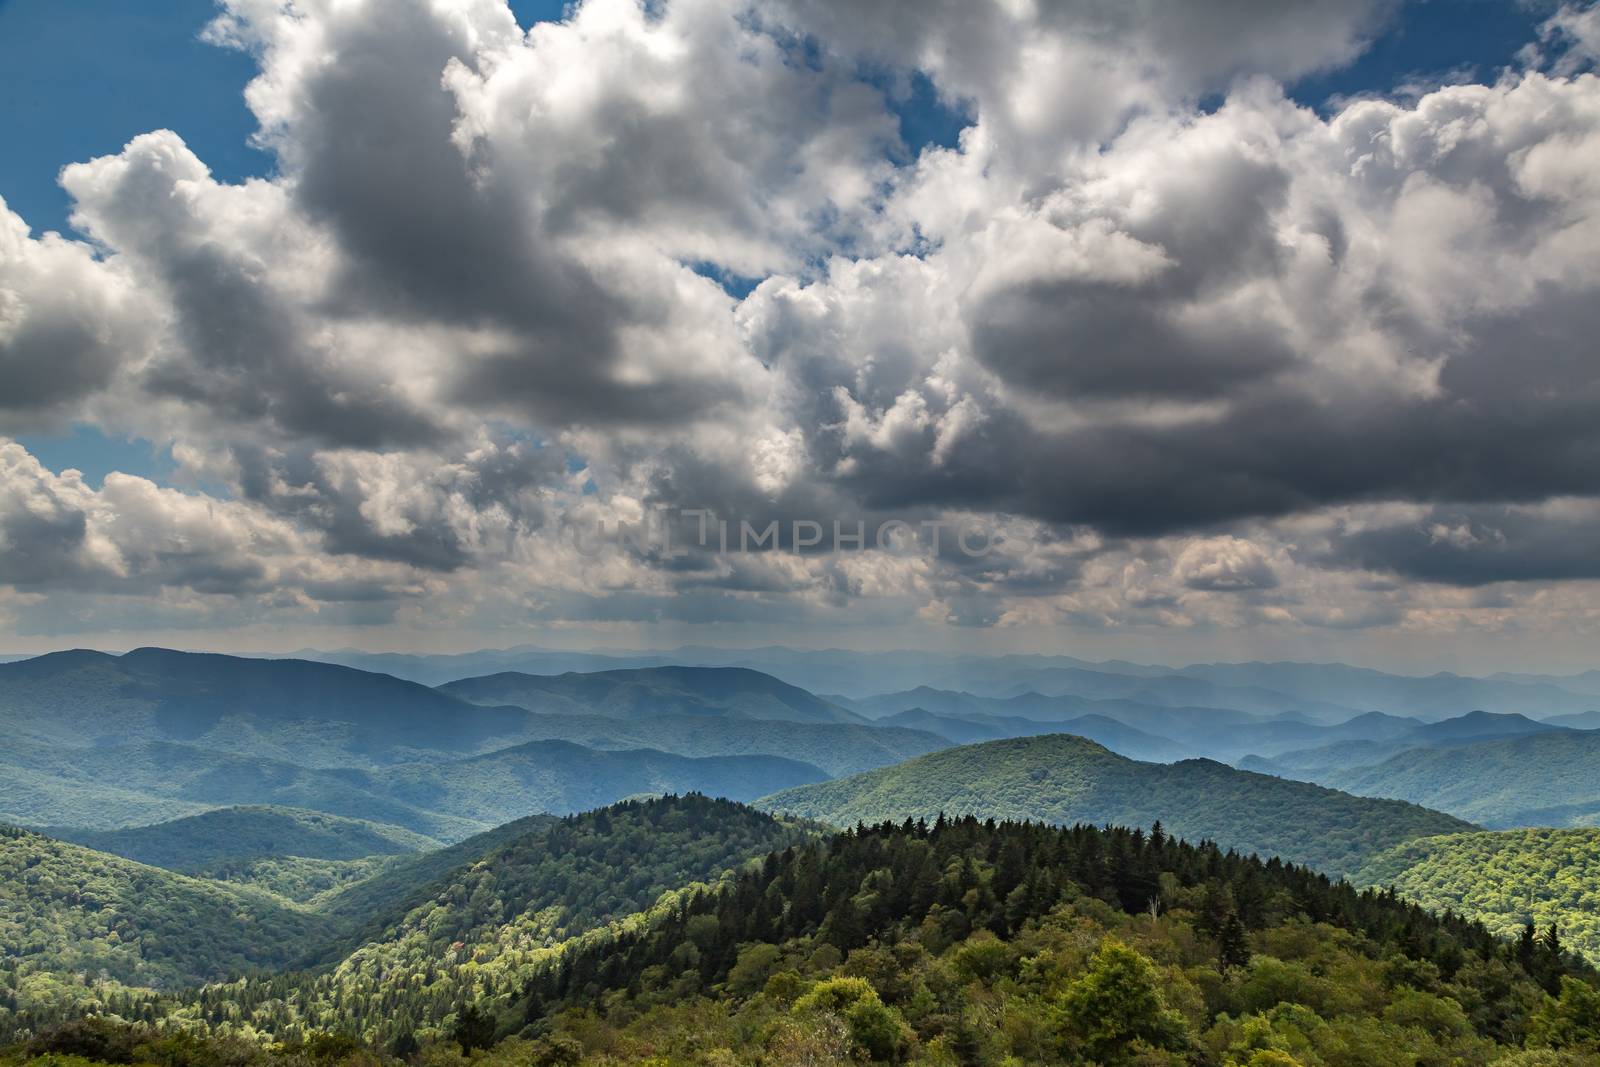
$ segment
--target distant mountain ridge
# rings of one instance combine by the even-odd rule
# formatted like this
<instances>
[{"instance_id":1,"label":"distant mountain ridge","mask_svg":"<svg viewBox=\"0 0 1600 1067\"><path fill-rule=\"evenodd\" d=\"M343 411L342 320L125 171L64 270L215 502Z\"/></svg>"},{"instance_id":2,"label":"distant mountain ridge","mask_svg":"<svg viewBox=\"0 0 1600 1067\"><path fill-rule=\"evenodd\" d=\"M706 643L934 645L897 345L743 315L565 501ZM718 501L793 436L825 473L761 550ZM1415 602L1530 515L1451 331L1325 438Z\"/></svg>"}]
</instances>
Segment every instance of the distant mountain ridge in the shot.
<instances>
[{"instance_id":1,"label":"distant mountain ridge","mask_svg":"<svg viewBox=\"0 0 1600 1067\"><path fill-rule=\"evenodd\" d=\"M1084 671L1083 682L1129 689L1133 684L1103 677L1183 678L1223 687L1253 689L1272 695L1263 711L1274 712L1335 706L1347 714L1373 710L1428 719L1450 717L1473 709L1520 713L1535 718L1600 710L1600 670L1575 675L1501 674L1475 678L1443 672L1428 676L1403 675L1341 664L1295 662L1205 663L1172 666L1049 655L1020 654L989 656L955 652L866 652L840 649L802 650L771 646L746 650L688 646L668 650L568 652L528 647L447 655L416 656L307 650L297 655L385 671L431 684L504 671L550 674L675 664L748 667L817 693L836 693L855 699L924 686L994 697L1032 690L1050 692L1052 671ZM1149 700L1154 688L1137 699Z\"/></svg>"},{"instance_id":2,"label":"distant mountain ridge","mask_svg":"<svg viewBox=\"0 0 1600 1067\"><path fill-rule=\"evenodd\" d=\"M1600 823L1600 731L1561 730L1437 747L1409 749L1375 765L1320 773L1317 780L1332 787L1371 796L1396 797L1452 813L1492 828L1528 826L1582 826Z\"/></svg>"},{"instance_id":3,"label":"distant mountain ridge","mask_svg":"<svg viewBox=\"0 0 1600 1067\"><path fill-rule=\"evenodd\" d=\"M627 719L674 715L701 715L812 723L865 723L867 719L798 687L751 669L664 666L588 673L572 672L550 676L510 672L462 680L439 686L439 691L477 704L514 705L535 712L568 712L580 708L592 713Z\"/></svg>"}]
</instances>

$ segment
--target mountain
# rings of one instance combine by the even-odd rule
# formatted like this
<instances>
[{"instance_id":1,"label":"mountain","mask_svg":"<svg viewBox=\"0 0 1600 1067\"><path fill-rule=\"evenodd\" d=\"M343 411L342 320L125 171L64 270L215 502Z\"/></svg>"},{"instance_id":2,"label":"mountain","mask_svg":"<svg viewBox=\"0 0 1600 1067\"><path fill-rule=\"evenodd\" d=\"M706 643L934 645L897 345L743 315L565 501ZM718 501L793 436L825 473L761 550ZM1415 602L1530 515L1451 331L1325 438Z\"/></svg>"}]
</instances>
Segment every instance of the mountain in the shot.
<instances>
[{"instance_id":1,"label":"mountain","mask_svg":"<svg viewBox=\"0 0 1600 1067\"><path fill-rule=\"evenodd\" d=\"M118 829L122 814L101 790L107 780L120 783L110 798L127 792L208 807L272 804L401 827L440 841L454 841L536 811L569 814L638 794L695 790L747 800L772 790L776 782L788 785L824 780L828 775L813 766L774 756L687 757L648 750L598 751L562 741L531 742L463 760L396 765L380 770L310 768L166 742L86 749L0 750L0 768L15 761L53 776L60 788L76 790L74 809L86 813L99 809L107 821L88 829ZM54 822L51 811L40 811L30 787L0 773L0 809L36 826Z\"/></svg>"},{"instance_id":2,"label":"mountain","mask_svg":"<svg viewBox=\"0 0 1600 1067\"><path fill-rule=\"evenodd\" d=\"M1460 716L1423 725L1412 731L1408 738L1421 743L1431 744L1481 740L1553 732L1564 728L1545 722L1537 721L1520 714L1500 714L1481 711L1473 711Z\"/></svg>"},{"instance_id":3,"label":"mountain","mask_svg":"<svg viewBox=\"0 0 1600 1067\"><path fill-rule=\"evenodd\" d=\"M1358 893L1305 870L1113 830L957 820L932 825L880 824L800 847L750 870L718 893L700 895L623 931L599 931L536 965L525 994L509 1005L485 997L479 1010L500 1016L502 1033L523 1033L488 1055L544 1063L914 1064L1299 1065L1587 1063L1597 1037L1583 1012L1599 995L1583 962L1540 946L1524 961L1480 926L1455 917L1440 918L1392 897ZM1516 1051L1531 1035L1550 1048L1523 1058ZM605 1005L605 1027L593 1024L595 1005Z\"/></svg>"},{"instance_id":4,"label":"mountain","mask_svg":"<svg viewBox=\"0 0 1600 1067\"><path fill-rule=\"evenodd\" d=\"M362 777L368 788L401 803L445 811L489 825L536 811L564 814L594 808L631 795L694 792L747 801L770 790L776 783L799 784L825 780L828 776L816 767L775 756L684 757L650 750L598 751L563 741L539 741L448 764L412 765Z\"/></svg>"},{"instance_id":5,"label":"mountain","mask_svg":"<svg viewBox=\"0 0 1600 1067\"><path fill-rule=\"evenodd\" d=\"M1558 731L1521 737L1405 751L1375 765L1319 774L1318 780L1331 787L1368 796L1400 798L1469 819L1494 829L1527 826L1578 826L1594 824L1600 815L1600 731Z\"/></svg>"},{"instance_id":6,"label":"mountain","mask_svg":"<svg viewBox=\"0 0 1600 1067\"><path fill-rule=\"evenodd\" d=\"M1465 917L1435 915L1387 894L1362 893L1306 869L1120 828L948 820L877 825L825 836L735 805L687 796L634 804L535 825L440 878L336 968L262 975L169 994L85 986L75 1008L28 1014L32 985L0 986L0 1034L25 1021L26 1044L0 1054L18 1067L139 1063L354 1067L416 1061L498 1065L962 1063L1233 1064L1580 1064L1600 1046L1590 1024L1597 974L1580 959L1536 942L1526 954Z\"/></svg>"},{"instance_id":7,"label":"mountain","mask_svg":"<svg viewBox=\"0 0 1600 1067\"><path fill-rule=\"evenodd\" d=\"M271 857L294 857L323 860L351 860L371 856L391 856L439 847L437 841L400 828L311 811L263 806L243 806L219 809L161 824L113 831L89 831L58 828L43 828L49 836L154 866L189 874L201 873L225 864Z\"/></svg>"},{"instance_id":8,"label":"mountain","mask_svg":"<svg viewBox=\"0 0 1600 1067\"><path fill-rule=\"evenodd\" d=\"M968 744L981 741L1056 733L1069 733L1095 741L1120 754L1131 758L1156 762L1170 762L1192 754L1188 747L1165 738L1153 735L1105 716L1089 715L1063 721L1046 721L1010 716L978 716L970 719L936 715L919 709L912 709L879 719L880 726L901 725L933 732L957 744Z\"/></svg>"},{"instance_id":9,"label":"mountain","mask_svg":"<svg viewBox=\"0 0 1600 1067\"><path fill-rule=\"evenodd\" d=\"M1270 758L1252 754L1233 761L1239 769L1276 775L1282 777L1318 781L1321 775L1347 768L1376 764L1414 746L1402 742L1359 740L1347 740L1305 749L1295 749L1279 753Z\"/></svg>"},{"instance_id":10,"label":"mountain","mask_svg":"<svg viewBox=\"0 0 1600 1067\"><path fill-rule=\"evenodd\" d=\"M869 726L852 723L811 723L690 715L665 715L629 720L592 714L572 715L550 713L530 716L522 732L529 740L565 740L595 749L651 749L688 756L747 755L779 755L817 766L830 775L850 774L899 761L949 745L940 732L899 727L883 722Z\"/></svg>"},{"instance_id":11,"label":"mountain","mask_svg":"<svg viewBox=\"0 0 1600 1067\"><path fill-rule=\"evenodd\" d=\"M1593 669L1579 673L1566 675L1521 674L1509 672L1499 673L1489 676L1491 680L1527 684L1548 684L1564 690L1576 693L1600 696L1600 669Z\"/></svg>"},{"instance_id":12,"label":"mountain","mask_svg":"<svg viewBox=\"0 0 1600 1067\"><path fill-rule=\"evenodd\" d=\"M1519 716L1476 712L1435 723L1379 712L1367 712L1335 722L1317 722L1292 714L1266 718L1249 712L1201 707L1172 707L1120 699L1093 699L1022 694L1004 699L924 688L852 702L855 709L880 716L879 722L921 726L962 743L1056 731L1089 736L1128 756L1164 762L1191 756L1239 763L1251 757L1250 767L1280 773L1298 766L1302 753L1321 752L1311 763L1318 767L1345 767L1353 764L1336 760L1330 747L1352 742L1384 743L1364 746L1368 763L1410 747L1554 730L1558 727ZM1106 722L1115 722L1144 736L1108 731ZM1359 761L1363 745L1348 750ZM942 723L923 717L931 714L951 721ZM1279 757L1292 753L1296 757L1279 762Z\"/></svg>"},{"instance_id":13,"label":"mountain","mask_svg":"<svg viewBox=\"0 0 1600 1067\"><path fill-rule=\"evenodd\" d=\"M1584 730L1591 730L1600 729L1600 711L1589 711L1581 713L1551 716L1542 720L1549 725Z\"/></svg>"},{"instance_id":14,"label":"mountain","mask_svg":"<svg viewBox=\"0 0 1600 1067\"><path fill-rule=\"evenodd\" d=\"M1074 667L1040 670L1016 685L1006 696L1033 691L1049 696L1071 696L1094 699L1124 699L1146 704L1176 707L1206 707L1244 711L1265 716L1276 716L1288 712L1300 712L1320 721L1343 721L1362 710L1360 706L1341 705L1312 694L1284 693L1251 683L1227 684L1177 673L1137 676Z\"/></svg>"},{"instance_id":15,"label":"mountain","mask_svg":"<svg viewBox=\"0 0 1600 1067\"><path fill-rule=\"evenodd\" d=\"M1352 870L1367 856L1413 837L1472 829L1460 819L1412 805L1351 796L1313 785L1241 771L1208 760L1189 760L1170 765L1134 762L1086 739L1065 734L990 742L944 750L888 768L772 794L756 802L762 807L838 825L965 814L1006 819L1036 819L1058 824L1086 823L1149 827L1159 820L1170 832L1191 841L1212 840L1225 847L1302 862L1336 876Z\"/></svg>"},{"instance_id":16,"label":"mountain","mask_svg":"<svg viewBox=\"0 0 1600 1067\"><path fill-rule=\"evenodd\" d=\"M1349 738L1304 748L1293 748L1274 752L1269 744L1270 757L1254 754L1232 761L1240 768L1294 778L1311 778L1315 780L1353 768L1373 766L1412 748L1435 747L1561 731L1563 727L1513 714L1497 714L1477 711L1453 718L1426 723L1374 712L1320 732L1321 738ZM1255 744L1261 730L1243 731Z\"/></svg>"},{"instance_id":17,"label":"mountain","mask_svg":"<svg viewBox=\"0 0 1600 1067\"><path fill-rule=\"evenodd\" d=\"M1004 725L1002 720L979 713L970 718L938 714L916 707L884 716L876 721L882 727L904 727L934 733L953 743L964 744L987 740L994 740L1016 735Z\"/></svg>"},{"instance_id":18,"label":"mountain","mask_svg":"<svg viewBox=\"0 0 1600 1067\"><path fill-rule=\"evenodd\" d=\"M105 1005L127 1014L181 1020L231 1018L267 1034L292 1035L304 1020L386 1043L400 1034L446 1025L466 1001L489 995L517 996L530 963L550 955L566 940L650 909L666 896L687 897L756 858L787 849L813 837L816 831L744 806L695 794L621 803L572 817L525 819L437 853L399 858L379 875L322 902L316 909L321 927L293 945L292 962L317 965L287 973L250 977L175 994L154 997L136 990L112 990Z\"/></svg>"},{"instance_id":19,"label":"mountain","mask_svg":"<svg viewBox=\"0 0 1600 1067\"><path fill-rule=\"evenodd\" d=\"M161 821L220 807L265 805L303 809L401 827L437 840L457 840L487 828L480 820L408 803L385 794L383 776L359 769L309 769L278 760L241 755L170 742L143 742L88 748L11 745L0 749L0 810L15 821L33 826L71 824L89 830L119 829L138 824L147 810L163 807L173 813L160 815Z\"/></svg>"},{"instance_id":20,"label":"mountain","mask_svg":"<svg viewBox=\"0 0 1600 1067\"><path fill-rule=\"evenodd\" d=\"M0 959L19 974L101 972L119 982L156 988L169 988L215 980L257 968L285 966L308 944L326 932L326 921L270 895L191 878L9 827L0 829Z\"/></svg>"},{"instance_id":21,"label":"mountain","mask_svg":"<svg viewBox=\"0 0 1600 1067\"><path fill-rule=\"evenodd\" d=\"M290 660L265 660L144 648L119 656L83 651L53 654L0 666L0 727L15 740L78 748L125 745L131 742L164 741L287 761L304 767L384 766L420 758L474 754L516 742L527 713L519 709L479 706L411 682L336 665Z\"/></svg>"},{"instance_id":22,"label":"mountain","mask_svg":"<svg viewBox=\"0 0 1600 1067\"><path fill-rule=\"evenodd\" d=\"M588 713L631 720L670 715L685 715L817 723L863 723L863 717L777 679L747 668L659 667L547 676L510 672L448 683L438 691L476 704L513 705L539 713Z\"/></svg>"},{"instance_id":23,"label":"mountain","mask_svg":"<svg viewBox=\"0 0 1600 1067\"><path fill-rule=\"evenodd\" d=\"M574 652L529 648L418 656L306 650L297 656L349 664L431 684L506 671L542 674L679 665L742 667L757 670L809 690L860 698L922 686L994 697L1029 691L1082 693L1085 686L1134 692L1134 683L1109 680L1106 675L1137 679L1174 678L1211 684L1203 700L1176 697L1183 704L1212 705L1271 714L1298 708L1330 722L1368 709L1429 719L1450 717L1474 709L1544 718L1600 709L1600 670L1569 676L1502 674L1479 678L1443 673L1420 678L1341 664L1281 662L1201 663L1179 666L1139 664L1120 660L1093 661L1067 656L1021 655L989 656L953 651L862 652L851 650L801 650L776 647L737 649L685 647L670 650ZM1159 686L1134 699L1158 704ZM1085 675L1062 677L1060 671L1082 671Z\"/></svg>"},{"instance_id":24,"label":"mountain","mask_svg":"<svg viewBox=\"0 0 1600 1067\"><path fill-rule=\"evenodd\" d=\"M1261 687L1299 699L1317 699L1341 705L1432 719L1445 718L1475 709L1498 713L1517 713L1537 718L1596 709L1600 704L1600 696L1564 688L1551 679L1474 678L1448 673L1419 677L1396 675L1345 664L1280 663L1194 664L1178 670L1183 676L1231 687Z\"/></svg>"},{"instance_id":25,"label":"mountain","mask_svg":"<svg viewBox=\"0 0 1600 1067\"><path fill-rule=\"evenodd\" d=\"M1568 947L1581 952L1592 962L1600 962L1600 828L1554 829L1547 828L1468 833L1422 838L1396 846L1367 860L1352 877L1353 884L1396 888L1405 897L1438 912L1448 908L1482 922L1501 937L1516 937L1526 922L1533 921L1542 931L1554 923Z\"/></svg>"}]
</instances>

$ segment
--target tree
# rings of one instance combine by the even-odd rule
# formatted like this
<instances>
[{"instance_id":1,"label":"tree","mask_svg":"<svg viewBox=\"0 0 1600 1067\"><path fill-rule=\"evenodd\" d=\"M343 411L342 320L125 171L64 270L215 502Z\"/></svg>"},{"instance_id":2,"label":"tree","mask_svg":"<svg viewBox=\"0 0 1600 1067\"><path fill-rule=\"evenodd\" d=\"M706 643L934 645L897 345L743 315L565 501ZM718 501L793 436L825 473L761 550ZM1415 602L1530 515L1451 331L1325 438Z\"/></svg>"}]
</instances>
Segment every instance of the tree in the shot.
<instances>
[{"instance_id":1,"label":"tree","mask_svg":"<svg viewBox=\"0 0 1600 1067\"><path fill-rule=\"evenodd\" d=\"M1086 1058L1108 1065L1129 1062L1129 1045L1138 1041L1163 1051L1183 1051L1190 1043L1183 1017L1167 1007L1157 987L1153 964L1146 957L1119 941L1108 937L1094 956L1088 971L1068 987L1056 1012L1058 1028L1066 1047L1080 1051Z\"/></svg>"},{"instance_id":2,"label":"tree","mask_svg":"<svg viewBox=\"0 0 1600 1067\"><path fill-rule=\"evenodd\" d=\"M1217 934L1219 957L1218 965L1220 971L1225 972L1231 968L1248 966L1251 958L1251 952L1246 929L1236 912L1229 911L1223 921Z\"/></svg>"},{"instance_id":3,"label":"tree","mask_svg":"<svg viewBox=\"0 0 1600 1067\"><path fill-rule=\"evenodd\" d=\"M493 1017L479 1010L476 1005L467 1005L458 1012L456 1023L451 1032L451 1037L460 1047L464 1054L469 1054L476 1049L487 1049L494 1045L497 1027Z\"/></svg>"}]
</instances>

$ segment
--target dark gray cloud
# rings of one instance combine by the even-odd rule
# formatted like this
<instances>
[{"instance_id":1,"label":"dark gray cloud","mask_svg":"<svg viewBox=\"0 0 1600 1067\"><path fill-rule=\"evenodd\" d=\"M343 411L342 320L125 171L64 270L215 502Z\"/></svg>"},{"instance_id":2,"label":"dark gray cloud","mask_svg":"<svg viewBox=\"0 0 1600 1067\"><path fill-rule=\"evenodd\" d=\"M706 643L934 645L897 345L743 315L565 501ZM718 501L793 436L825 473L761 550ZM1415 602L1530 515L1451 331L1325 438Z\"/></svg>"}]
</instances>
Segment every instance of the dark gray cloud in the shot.
<instances>
[{"instance_id":1,"label":"dark gray cloud","mask_svg":"<svg viewBox=\"0 0 1600 1067\"><path fill-rule=\"evenodd\" d=\"M1403 524L1365 528L1336 536L1326 550L1312 555L1309 561L1322 566L1350 566L1395 575L1408 580L1472 587L1502 582L1556 581L1600 579L1600 508L1573 505L1526 509L1500 505L1431 507L1425 515Z\"/></svg>"}]
</instances>

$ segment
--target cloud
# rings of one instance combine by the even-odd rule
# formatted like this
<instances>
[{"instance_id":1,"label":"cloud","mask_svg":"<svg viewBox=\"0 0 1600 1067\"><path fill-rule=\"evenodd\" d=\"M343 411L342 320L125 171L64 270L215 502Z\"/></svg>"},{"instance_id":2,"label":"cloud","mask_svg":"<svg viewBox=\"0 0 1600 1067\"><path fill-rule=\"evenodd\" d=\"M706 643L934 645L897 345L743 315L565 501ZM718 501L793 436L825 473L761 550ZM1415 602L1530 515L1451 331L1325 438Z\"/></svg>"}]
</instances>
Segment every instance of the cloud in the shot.
<instances>
[{"instance_id":1,"label":"cloud","mask_svg":"<svg viewBox=\"0 0 1600 1067\"><path fill-rule=\"evenodd\" d=\"M860 607L937 626L1221 629L1255 626L1425 628L1507 617L1524 598L1566 596L1600 569L1583 529L1600 494L1600 179L1600 79L1590 73L1594 8L1565 6L1549 19L1519 73L1395 98L1365 97L1322 115L1285 97L1285 81L1351 61L1388 25L1390 3L1228 3L1197 12L1141 3L884 3L589 0L524 33L502 0L225 0L209 39L250 53L260 68L245 96L278 167L268 179L222 183L174 132L154 131L62 173L79 239L34 234L0 211L0 432L84 420L170 446L180 468L174 487L114 474L98 490L6 444L0 581L22 596L61 592L89 619L97 596L151 599L153 617L232 599L230 619L283 618L361 603L368 619L400 622L421 596L452 626L738 620L816 625ZM991 553L767 552L736 558L621 548L586 555L564 536L574 523L632 521L659 509L707 508L730 520L864 524L971 521L1000 534ZM971 118L956 147L908 150L896 110L913 74ZM1470 591L1523 582L1492 614ZM717 278L757 283L736 297Z\"/></svg>"}]
</instances>

